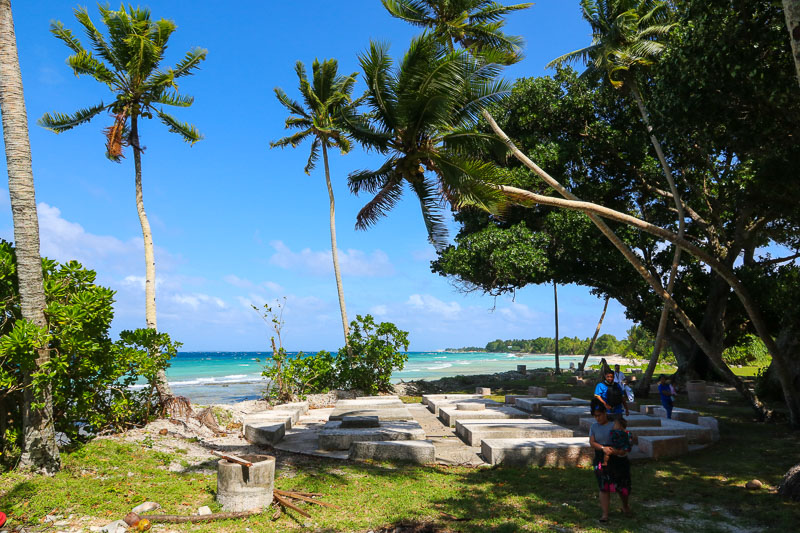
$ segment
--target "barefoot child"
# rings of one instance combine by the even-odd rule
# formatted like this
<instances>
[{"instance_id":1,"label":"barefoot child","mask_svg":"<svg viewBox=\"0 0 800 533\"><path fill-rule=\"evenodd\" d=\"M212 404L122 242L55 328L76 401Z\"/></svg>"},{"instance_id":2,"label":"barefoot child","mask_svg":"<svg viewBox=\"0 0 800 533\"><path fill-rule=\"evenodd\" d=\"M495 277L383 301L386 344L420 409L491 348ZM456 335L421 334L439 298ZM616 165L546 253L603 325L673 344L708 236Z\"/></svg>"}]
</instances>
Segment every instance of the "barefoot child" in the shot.
<instances>
[{"instance_id":1,"label":"barefoot child","mask_svg":"<svg viewBox=\"0 0 800 533\"><path fill-rule=\"evenodd\" d=\"M613 428L610 433L611 442L610 447L616 450L623 450L629 452L632 448L632 438L630 433L626 429L627 425L627 421L620 416L615 420ZM612 453L606 453L604 456L603 465L607 466L609 457Z\"/></svg>"}]
</instances>

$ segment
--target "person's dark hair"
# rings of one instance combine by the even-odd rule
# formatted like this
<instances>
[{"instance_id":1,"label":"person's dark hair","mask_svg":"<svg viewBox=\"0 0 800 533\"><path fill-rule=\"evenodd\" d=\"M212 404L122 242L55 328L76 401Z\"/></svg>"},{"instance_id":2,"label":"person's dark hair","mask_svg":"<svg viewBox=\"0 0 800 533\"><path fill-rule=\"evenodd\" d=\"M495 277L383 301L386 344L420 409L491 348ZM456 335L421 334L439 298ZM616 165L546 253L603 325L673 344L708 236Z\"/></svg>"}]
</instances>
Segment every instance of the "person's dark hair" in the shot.
<instances>
[{"instance_id":1,"label":"person's dark hair","mask_svg":"<svg viewBox=\"0 0 800 533\"><path fill-rule=\"evenodd\" d=\"M592 398L590 405L590 413L593 417L596 412L607 412L605 405L599 400L596 398Z\"/></svg>"},{"instance_id":2,"label":"person's dark hair","mask_svg":"<svg viewBox=\"0 0 800 533\"><path fill-rule=\"evenodd\" d=\"M624 430L625 429L627 428L627 421L621 416L616 419L616 420Z\"/></svg>"},{"instance_id":3,"label":"person's dark hair","mask_svg":"<svg viewBox=\"0 0 800 533\"><path fill-rule=\"evenodd\" d=\"M662 374L659 376L659 380L663 379L666 380L667 378L668 377L664 374Z\"/></svg>"}]
</instances>

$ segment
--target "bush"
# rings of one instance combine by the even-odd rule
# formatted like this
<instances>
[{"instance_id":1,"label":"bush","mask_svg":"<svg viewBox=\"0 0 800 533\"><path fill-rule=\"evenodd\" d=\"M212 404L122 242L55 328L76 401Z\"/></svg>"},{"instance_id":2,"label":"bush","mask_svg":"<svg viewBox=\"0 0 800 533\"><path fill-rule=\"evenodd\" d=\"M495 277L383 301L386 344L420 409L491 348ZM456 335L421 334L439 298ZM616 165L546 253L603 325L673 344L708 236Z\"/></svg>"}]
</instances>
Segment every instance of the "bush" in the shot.
<instances>
[{"instance_id":1,"label":"bush","mask_svg":"<svg viewBox=\"0 0 800 533\"><path fill-rule=\"evenodd\" d=\"M8 243L0 240L0 297L4 321L0 325L0 393L0 451L4 463L8 463L17 454L20 441L23 375L31 375L33 388L51 387L56 430L65 434L72 440L86 440L93 434L105 430L120 430L149 419L154 413L157 402L152 384L158 370L166 367L180 344L171 342L167 334L145 329L121 332L119 341L113 343L108 333L113 316L114 291L94 284L96 274L73 261L63 264L47 259L42 259L48 328L43 331L20 317L14 248ZM34 362L35 347L49 346L51 360L38 371ZM135 389L129 388L136 384L142 385Z\"/></svg>"},{"instance_id":2,"label":"bush","mask_svg":"<svg viewBox=\"0 0 800 533\"><path fill-rule=\"evenodd\" d=\"M768 366L771 359L764 343L760 338L751 334L747 334L736 346L730 347L724 350L722 356L723 361L728 365Z\"/></svg>"}]
</instances>

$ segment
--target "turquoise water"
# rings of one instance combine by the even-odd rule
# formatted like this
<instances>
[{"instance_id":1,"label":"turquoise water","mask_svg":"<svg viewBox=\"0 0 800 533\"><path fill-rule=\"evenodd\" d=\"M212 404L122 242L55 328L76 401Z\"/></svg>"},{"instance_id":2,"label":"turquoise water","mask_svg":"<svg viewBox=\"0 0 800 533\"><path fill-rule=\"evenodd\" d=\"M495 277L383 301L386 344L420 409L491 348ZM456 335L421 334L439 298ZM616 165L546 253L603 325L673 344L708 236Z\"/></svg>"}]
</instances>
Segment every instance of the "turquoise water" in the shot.
<instances>
[{"instance_id":1,"label":"turquoise water","mask_svg":"<svg viewBox=\"0 0 800 533\"><path fill-rule=\"evenodd\" d=\"M187 397L194 402L202 404L217 403L230 403L262 397L267 382L261 375L266 360L270 358L270 352L180 352L172 361L167 371L167 378L175 393ZM426 379L431 380L449 376L483 374L514 370L518 364L525 364L530 369L554 366L554 355L518 355L506 353L469 352L465 353L431 352L409 352L409 358L403 370L393 373L392 382ZM560 356L560 366L568 368L572 362L576 367L582 356ZM589 358L593 363L595 358Z\"/></svg>"}]
</instances>

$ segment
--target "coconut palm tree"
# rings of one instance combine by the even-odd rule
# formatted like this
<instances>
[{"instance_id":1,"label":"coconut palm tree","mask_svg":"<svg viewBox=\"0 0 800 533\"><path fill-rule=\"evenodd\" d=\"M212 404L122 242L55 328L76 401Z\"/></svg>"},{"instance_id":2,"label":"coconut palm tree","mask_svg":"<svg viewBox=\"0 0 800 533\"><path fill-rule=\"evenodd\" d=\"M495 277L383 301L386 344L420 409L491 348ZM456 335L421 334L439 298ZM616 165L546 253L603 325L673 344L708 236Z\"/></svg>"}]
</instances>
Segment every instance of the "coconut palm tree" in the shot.
<instances>
[{"instance_id":1,"label":"coconut palm tree","mask_svg":"<svg viewBox=\"0 0 800 533\"><path fill-rule=\"evenodd\" d=\"M521 50L523 45L522 37L506 35L501 31L505 23L503 17L509 13L531 7L533 3L526 3L504 6L492 0L380 0L392 16L406 21L416 26L431 30L434 37L446 43L452 49L456 43L465 48L471 48L478 52L489 49L504 56L501 61L506 65L522 60Z\"/></svg>"},{"instance_id":2,"label":"coconut palm tree","mask_svg":"<svg viewBox=\"0 0 800 533\"><path fill-rule=\"evenodd\" d=\"M51 23L51 32L74 52L66 61L76 75L87 75L109 87L115 99L107 104L101 102L89 108L80 109L73 114L49 113L42 116L38 124L58 134L88 122L106 111L113 116L113 124L104 130L106 141L106 157L120 163L125 145L132 147L135 169L135 199L143 236L146 267L145 290L147 328L157 329L156 300L156 277L153 238L143 201L141 162L142 147L140 141L139 120L157 117L170 130L192 145L203 137L194 126L181 122L166 112L162 106L189 107L193 102L193 97L178 93L177 80L194 73L208 53L205 49L195 48L186 53L174 68L161 68L169 38L176 28L175 22L165 19L153 20L148 9L131 7L114 10L100 6L101 19L107 29L108 39L97 29L85 8L76 8L75 16L89 39L92 51L85 49L79 40L60 22ZM155 385L163 405L168 405L173 398L163 370L160 370Z\"/></svg>"},{"instance_id":3,"label":"coconut palm tree","mask_svg":"<svg viewBox=\"0 0 800 533\"><path fill-rule=\"evenodd\" d=\"M637 74L654 64L666 47L660 40L676 25L672 21L672 8L665 0L582 0L583 15L594 30L590 46L563 55L549 63L548 67L579 61L586 64L587 68L582 76L606 75L614 88L627 90L635 101L667 181L678 215L678 236L684 237L685 221L683 204L661 144L655 133L637 81ZM651 379L663 344L669 315L669 306L665 304L662 310L653 351L647 369L638 389L638 395L647 396ZM682 250L676 245L665 291L672 295Z\"/></svg>"},{"instance_id":4,"label":"coconut palm tree","mask_svg":"<svg viewBox=\"0 0 800 533\"><path fill-rule=\"evenodd\" d=\"M430 242L439 249L446 245L447 231L441 209L446 202L456 208L474 204L488 210L495 210L500 197L495 183L503 182L502 170L495 165L478 159L475 153L498 147L497 137L476 132L473 128L479 108L496 100L509 89L504 82L494 82L499 69L495 63L479 63L463 51L449 51L428 34L414 39L399 66L395 68L385 45L373 42L360 59L368 89L364 99L369 111L367 115L357 116L350 114L344 116L353 139L388 156L378 170L363 170L349 174L350 190L357 194L364 192L376 195L358 212L356 228L366 229L387 213L399 201L406 183L419 200Z\"/></svg>"},{"instance_id":5,"label":"coconut palm tree","mask_svg":"<svg viewBox=\"0 0 800 533\"><path fill-rule=\"evenodd\" d=\"M22 318L41 330L47 331L47 323L44 313L45 299L42 264L40 254L39 232L26 111L10 0L0 0L0 108L7 165L9 190L16 248L16 260ZM55 437L51 388L45 382L34 391L31 373L26 373L23 397L23 453L19 464L51 474L60 469L60 456ZM50 360L48 345L40 345L30 357L35 360L37 371Z\"/></svg>"},{"instance_id":6,"label":"coconut palm tree","mask_svg":"<svg viewBox=\"0 0 800 533\"><path fill-rule=\"evenodd\" d=\"M290 146L294 148L307 139L312 139L311 150L305 170L306 174L310 174L322 152L330 209L330 225L332 256L346 347L350 351L349 338L349 327L338 259L335 220L335 202L330 177L327 148L338 148L342 154L349 152L352 145L343 130L344 126L343 112L355 105L351 96L357 73L346 76L339 76L337 60L332 59L321 62L315 59L312 68L312 82L307 79L305 67L302 62L297 62L295 69L299 79L299 87L305 106L290 99L281 88L274 89L279 102L289 110L290 114L285 123L286 129L301 129L297 133L270 143L272 148Z\"/></svg>"}]
</instances>

